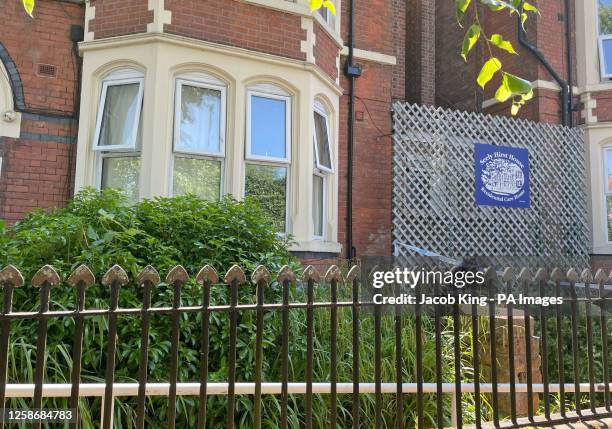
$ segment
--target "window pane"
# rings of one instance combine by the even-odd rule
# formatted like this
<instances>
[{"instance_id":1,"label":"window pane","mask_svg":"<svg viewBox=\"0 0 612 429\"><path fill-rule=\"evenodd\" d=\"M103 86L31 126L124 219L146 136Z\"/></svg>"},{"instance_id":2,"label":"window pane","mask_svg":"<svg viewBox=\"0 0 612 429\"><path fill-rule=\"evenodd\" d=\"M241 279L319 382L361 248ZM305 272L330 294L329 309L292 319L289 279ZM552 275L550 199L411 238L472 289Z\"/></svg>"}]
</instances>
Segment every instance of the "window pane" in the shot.
<instances>
[{"instance_id":1,"label":"window pane","mask_svg":"<svg viewBox=\"0 0 612 429\"><path fill-rule=\"evenodd\" d=\"M313 175L313 211L314 233L315 236L323 236L323 211L324 185L324 180L321 176Z\"/></svg>"},{"instance_id":2,"label":"window pane","mask_svg":"<svg viewBox=\"0 0 612 429\"><path fill-rule=\"evenodd\" d=\"M245 195L253 198L258 201L273 221L277 231L282 232L286 231L285 217L286 217L287 168L281 167L247 164L246 169Z\"/></svg>"},{"instance_id":3,"label":"window pane","mask_svg":"<svg viewBox=\"0 0 612 429\"><path fill-rule=\"evenodd\" d=\"M607 221L608 237L608 241L612 241L612 196L608 196L606 197L607 203Z\"/></svg>"},{"instance_id":4,"label":"window pane","mask_svg":"<svg viewBox=\"0 0 612 429\"><path fill-rule=\"evenodd\" d=\"M139 83L115 85L107 86L106 96L98 143L99 146L131 145L134 128L136 121L136 114L138 106L138 101Z\"/></svg>"},{"instance_id":5,"label":"window pane","mask_svg":"<svg viewBox=\"0 0 612 429\"><path fill-rule=\"evenodd\" d=\"M251 96L251 114L250 135L251 155L280 158L286 158L286 102L282 100L266 98L258 96Z\"/></svg>"},{"instance_id":6,"label":"window pane","mask_svg":"<svg viewBox=\"0 0 612 429\"><path fill-rule=\"evenodd\" d=\"M612 34L612 0L599 0L599 31L601 35L607 35Z\"/></svg>"},{"instance_id":7,"label":"window pane","mask_svg":"<svg viewBox=\"0 0 612 429\"><path fill-rule=\"evenodd\" d=\"M101 188L116 188L124 191L130 202L137 202L139 198L139 184L140 162L140 157L107 157L102 159L102 167Z\"/></svg>"},{"instance_id":8,"label":"window pane","mask_svg":"<svg viewBox=\"0 0 612 429\"><path fill-rule=\"evenodd\" d=\"M173 195L193 194L203 199L212 201L219 200L220 196L221 166L221 161L175 157L173 175Z\"/></svg>"},{"instance_id":9,"label":"window pane","mask_svg":"<svg viewBox=\"0 0 612 429\"><path fill-rule=\"evenodd\" d=\"M612 39L607 40L602 40L602 50L601 54L602 56L601 61L603 61L604 75L612 75Z\"/></svg>"},{"instance_id":10,"label":"window pane","mask_svg":"<svg viewBox=\"0 0 612 429\"><path fill-rule=\"evenodd\" d=\"M331 168L331 156L330 151L329 138L327 128L327 119L322 115L316 112L314 114L315 123L315 127L317 147L319 159L319 164L324 167Z\"/></svg>"},{"instance_id":11,"label":"window pane","mask_svg":"<svg viewBox=\"0 0 612 429\"><path fill-rule=\"evenodd\" d=\"M612 150L607 150L604 152L605 156L605 164L606 168L605 175L606 184L603 186L607 186L607 192L612 192Z\"/></svg>"},{"instance_id":12,"label":"window pane","mask_svg":"<svg viewBox=\"0 0 612 429\"><path fill-rule=\"evenodd\" d=\"M179 129L179 140L177 143L177 149L188 151L211 153L219 153L221 150L220 138L221 124L221 91L216 90L185 85L181 85L181 115Z\"/></svg>"}]
</instances>

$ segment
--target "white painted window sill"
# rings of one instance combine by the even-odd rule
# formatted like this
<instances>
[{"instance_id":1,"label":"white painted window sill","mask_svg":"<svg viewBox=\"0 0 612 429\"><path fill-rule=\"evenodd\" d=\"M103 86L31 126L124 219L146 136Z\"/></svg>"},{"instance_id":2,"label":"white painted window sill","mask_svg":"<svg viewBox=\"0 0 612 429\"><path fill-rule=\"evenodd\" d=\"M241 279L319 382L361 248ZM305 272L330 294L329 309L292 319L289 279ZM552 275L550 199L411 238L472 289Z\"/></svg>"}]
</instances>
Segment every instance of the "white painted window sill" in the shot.
<instances>
[{"instance_id":1,"label":"white painted window sill","mask_svg":"<svg viewBox=\"0 0 612 429\"><path fill-rule=\"evenodd\" d=\"M299 241L289 247L289 251L304 252L314 252L331 253L335 253L339 254L342 250L342 244L335 242L331 242L319 240L312 240L308 241Z\"/></svg>"}]
</instances>

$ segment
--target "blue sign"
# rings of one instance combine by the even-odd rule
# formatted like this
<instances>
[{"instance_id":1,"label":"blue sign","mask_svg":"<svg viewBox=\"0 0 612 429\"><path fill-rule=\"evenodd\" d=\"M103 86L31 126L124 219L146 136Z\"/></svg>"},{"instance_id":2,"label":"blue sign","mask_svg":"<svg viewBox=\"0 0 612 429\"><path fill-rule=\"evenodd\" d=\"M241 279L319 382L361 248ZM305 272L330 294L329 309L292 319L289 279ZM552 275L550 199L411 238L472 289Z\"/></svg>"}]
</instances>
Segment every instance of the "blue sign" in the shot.
<instances>
[{"instance_id":1,"label":"blue sign","mask_svg":"<svg viewBox=\"0 0 612 429\"><path fill-rule=\"evenodd\" d=\"M519 208L526 208L530 206L528 149L484 144L475 144L475 197L477 205L514 207Z\"/></svg>"}]
</instances>

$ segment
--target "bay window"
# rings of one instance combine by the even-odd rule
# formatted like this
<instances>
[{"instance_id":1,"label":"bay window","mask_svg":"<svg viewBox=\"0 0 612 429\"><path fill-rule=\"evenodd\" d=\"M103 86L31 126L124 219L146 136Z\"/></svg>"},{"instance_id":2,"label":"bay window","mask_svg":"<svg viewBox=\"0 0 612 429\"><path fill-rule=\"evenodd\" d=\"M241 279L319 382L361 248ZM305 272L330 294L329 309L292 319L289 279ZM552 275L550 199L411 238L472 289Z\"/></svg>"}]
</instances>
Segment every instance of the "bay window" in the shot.
<instances>
[{"instance_id":1,"label":"bay window","mask_svg":"<svg viewBox=\"0 0 612 429\"><path fill-rule=\"evenodd\" d=\"M141 128L141 114L143 94L143 74L131 69L122 69L109 74L102 82L102 87L97 116L93 147L97 157L97 181L99 189L110 188L117 188L123 190L131 202L138 201L139 195Z\"/></svg>"},{"instance_id":2,"label":"bay window","mask_svg":"<svg viewBox=\"0 0 612 429\"><path fill-rule=\"evenodd\" d=\"M314 108L314 129L313 135L314 161L313 184L313 200L312 209L314 233L314 238L319 239L323 239L325 235L325 220L327 192L326 193L328 177L333 171L332 157L330 135L329 115L322 103L316 102Z\"/></svg>"},{"instance_id":3,"label":"bay window","mask_svg":"<svg viewBox=\"0 0 612 429\"><path fill-rule=\"evenodd\" d=\"M272 219L278 232L287 232L287 200L289 169L291 160L291 96L275 86L265 84L250 88L247 92L246 145L245 187L244 194L258 201Z\"/></svg>"},{"instance_id":4,"label":"bay window","mask_svg":"<svg viewBox=\"0 0 612 429\"><path fill-rule=\"evenodd\" d=\"M599 46L600 66L601 78L612 78L612 0L598 0L599 14Z\"/></svg>"},{"instance_id":5,"label":"bay window","mask_svg":"<svg viewBox=\"0 0 612 429\"><path fill-rule=\"evenodd\" d=\"M174 149L172 193L176 195L191 193L207 200L218 200L221 195L223 164L225 153L226 93L226 89L221 82L211 77L200 76L189 79L177 79L176 84L174 132Z\"/></svg>"},{"instance_id":6,"label":"bay window","mask_svg":"<svg viewBox=\"0 0 612 429\"><path fill-rule=\"evenodd\" d=\"M604 207L605 205L606 215L607 241L612 243L612 147L604 148L604 181L603 185L605 202Z\"/></svg>"}]
</instances>

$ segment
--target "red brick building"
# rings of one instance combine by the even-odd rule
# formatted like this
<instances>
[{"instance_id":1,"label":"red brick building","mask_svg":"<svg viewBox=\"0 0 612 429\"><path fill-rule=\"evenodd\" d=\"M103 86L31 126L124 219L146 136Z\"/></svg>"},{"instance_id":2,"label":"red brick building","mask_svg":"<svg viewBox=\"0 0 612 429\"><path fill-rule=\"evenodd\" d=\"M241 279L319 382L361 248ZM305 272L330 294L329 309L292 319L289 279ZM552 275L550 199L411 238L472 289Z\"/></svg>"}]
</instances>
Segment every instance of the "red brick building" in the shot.
<instances>
[{"instance_id":1,"label":"red brick building","mask_svg":"<svg viewBox=\"0 0 612 429\"><path fill-rule=\"evenodd\" d=\"M477 46L466 64L458 55L464 30L456 26L453 1L413 0L335 0L338 14L310 13L307 0L90 0L37 0L34 20L26 15L18 0L0 0L5 23L0 31L0 159L0 218L13 222L34 208L60 206L77 190L85 186L125 188L133 199L192 192L213 199L223 195L275 199L272 213L280 231L292 234L297 243L293 250L307 260L391 254L392 176L391 102L401 100L508 115L510 106L494 102L492 85L483 92L473 83L485 53ZM612 254L612 234L606 222L612 210L601 176L607 167L601 163L607 142L610 83L597 56L599 43L605 54L607 29L598 34L597 1L589 0L570 5L569 26L565 0L538 2L543 16L529 20L526 44L518 42L516 19L481 9L481 21L511 41L521 56L501 55L507 70L533 81L536 96L520 112L521 118L558 123L562 120L562 89L549 70L555 70L559 81L572 82L572 121L586 128L588 142L595 133L590 166L599 165L591 176L594 255ZM548 69L527 44L533 45L549 63Z\"/></svg>"}]
</instances>

